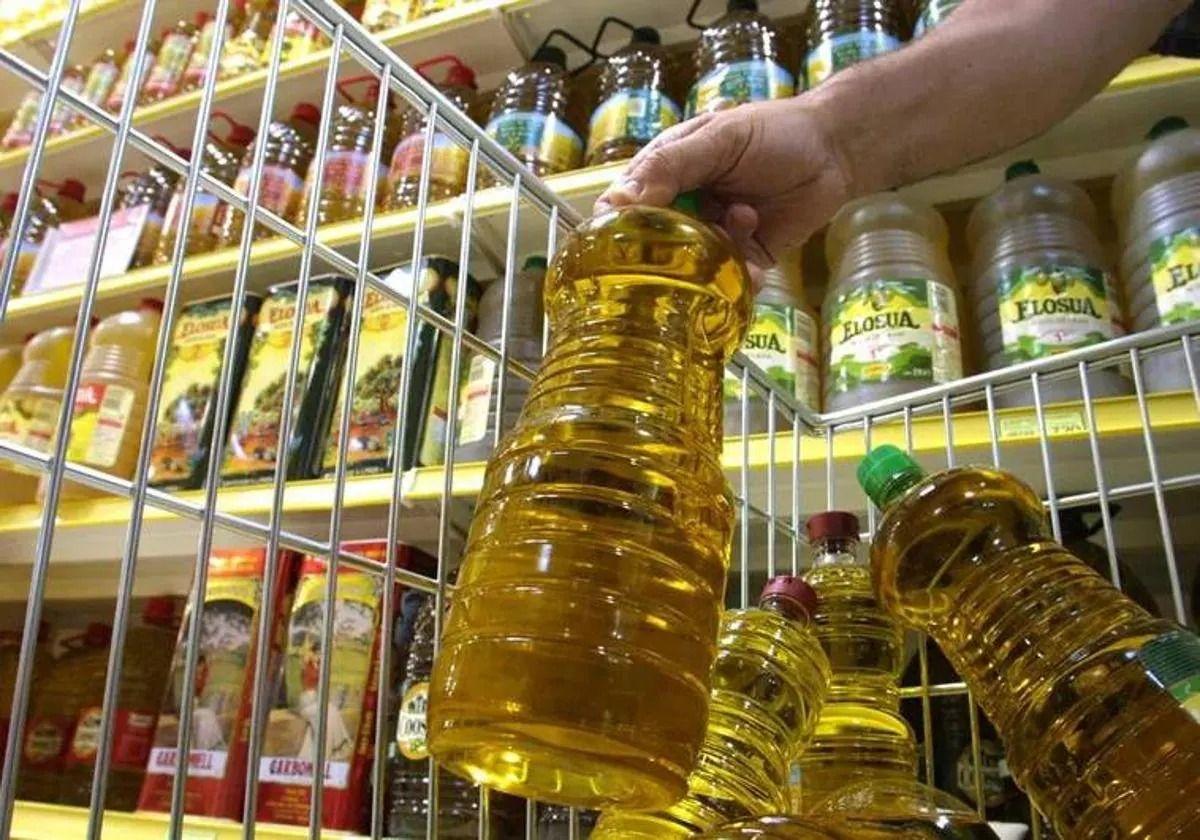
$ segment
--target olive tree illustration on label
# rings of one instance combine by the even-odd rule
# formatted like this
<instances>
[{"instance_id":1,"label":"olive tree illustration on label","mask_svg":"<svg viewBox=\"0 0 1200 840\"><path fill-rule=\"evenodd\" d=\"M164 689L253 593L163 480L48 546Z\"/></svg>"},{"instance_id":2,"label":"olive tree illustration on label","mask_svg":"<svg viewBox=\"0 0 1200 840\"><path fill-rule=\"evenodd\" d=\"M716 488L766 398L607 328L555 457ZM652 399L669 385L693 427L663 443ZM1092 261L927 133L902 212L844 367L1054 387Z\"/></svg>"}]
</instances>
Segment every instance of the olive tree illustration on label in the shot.
<instances>
[{"instance_id":1,"label":"olive tree illustration on label","mask_svg":"<svg viewBox=\"0 0 1200 840\"><path fill-rule=\"evenodd\" d=\"M1114 333L1105 273L1097 268L1074 266L1030 266L1015 269L1002 279L998 288L999 312L1005 354L1011 363L1033 360L1102 342L1112 338Z\"/></svg>"},{"instance_id":2,"label":"olive tree illustration on label","mask_svg":"<svg viewBox=\"0 0 1200 840\"><path fill-rule=\"evenodd\" d=\"M1166 326L1200 319L1200 227L1191 227L1159 239L1151 245L1149 256L1152 282L1154 287L1161 326Z\"/></svg>"}]
</instances>

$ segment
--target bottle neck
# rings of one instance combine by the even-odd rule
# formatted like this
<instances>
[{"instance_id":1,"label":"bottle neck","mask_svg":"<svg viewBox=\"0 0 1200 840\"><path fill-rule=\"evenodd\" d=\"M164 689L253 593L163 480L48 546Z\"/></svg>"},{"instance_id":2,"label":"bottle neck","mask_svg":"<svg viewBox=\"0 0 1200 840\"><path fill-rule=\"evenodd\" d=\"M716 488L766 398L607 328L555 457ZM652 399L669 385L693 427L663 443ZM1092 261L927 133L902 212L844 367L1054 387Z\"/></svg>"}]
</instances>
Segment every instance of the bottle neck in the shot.
<instances>
[{"instance_id":1,"label":"bottle neck","mask_svg":"<svg viewBox=\"0 0 1200 840\"><path fill-rule=\"evenodd\" d=\"M803 606L793 599L776 594L764 595L758 605L760 609L776 613L789 620L803 624L809 622L809 617Z\"/></svg>"},{"instance_id":2,"label":"bottle neck","mask_svg":"<svg viewBox=\"0 0 1200 840\"><path fill-rule=\"evenodd\" d=\"M923 481L926 476L915 472L906 472L895 476L885 484L874 500L880 510L887 510L898 499L915 486Z\"/></svg>"},{"instance_id":3,"label":"bottle neck","mask_svg":"<svg viewBox=\"0 0 1200 840\"><path fill-rule=\"evenodd\" d=\"M852 566L860 564L857 549L860 542L855 538L829 538L820 540L814 543L813 567L840 566Z\"/></svg>"}]
</instances>

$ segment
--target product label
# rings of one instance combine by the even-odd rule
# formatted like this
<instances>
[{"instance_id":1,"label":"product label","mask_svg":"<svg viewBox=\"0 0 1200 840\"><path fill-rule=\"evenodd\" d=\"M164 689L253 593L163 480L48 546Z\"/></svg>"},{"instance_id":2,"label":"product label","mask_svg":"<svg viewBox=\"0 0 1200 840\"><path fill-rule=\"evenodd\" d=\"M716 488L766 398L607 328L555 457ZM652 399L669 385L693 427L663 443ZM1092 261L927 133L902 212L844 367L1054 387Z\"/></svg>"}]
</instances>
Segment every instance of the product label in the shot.
<instances>
[{"instance_id":1,"label":"product label","mask_svg":"<svg viewBox=\"0 0 1200 840\"><path fill-rule=\"evenodd\" d=\"M928 30L945 20L951 12L961 4L962 0L925 0L924 7L917 21L914 32L914 38L919 37Z\"/></svg>"},{"instance_id":2,"label":"product label","mask_svg":"<svg viewBox=\"0 0 1200 840\"><path fill-rule=\"evenodd\" d=\"M30 769L51 770L60 768L63 757L69 742L71 729L75 719L65 716L45 715L31 717L27 724L22 751L22 766Z\"/></svg>"},{"instance_id":3,"label":"product label","mask_svg":"<svg viewBox=\"0 0 1200 840\"><path fill-rule=\"evenodd\" d=\"M35 90L26 92L14 114L11 122L5 131L3 142L4 148L16 148L30 144L41 100L41 93Z\"/></svg>"},{"instance_id":4,"label":"product label","mask_svg":"<svg viewBox=\"0 0 1200 840\"><path fill-rule=\"evenodd\" d=\"M138 711L118 708L113 715L113 746L111 754L111 763L114 768L141 772L150 756L157 714L151 710ZM96 705L83 710L78 718L67 757L67 765L93 764L97 753L102 719L102 706Z\"/></svg>"},{"instance_id":5,"label":"product label","mask_svg":"<svg viewBox=\"0 0 1200 840\"><path fill-rule=\"evenodd\" d=\"M195 47L190 54L183 76L184 85L194 87L202 85L205 78L207 65L215 35L216 20L208 20L201 30ZM232 30L227 26L226 30L227 36L225 40L228 41Z\"/></svg>"},{"instance_id":6,"label":"product label","mask_svg":"<svg viewBox=\"0 0 1200 840\"><path fill-rule=\"evenodd\" d=\"M809 52L805 60L805 72L807 87L811 89L839 71L863 61L899 48L902 42L891 34L876 30L861 30L833 36L823 41Z\"/></svg>"},{"instance_id":7,"label":"product label","mask_svg":"<svg viewBox=\"0 0 1200 840\"><path fill-rule=\"evenodd\" d=\"M327 152L321 187L322 193L331 194L348 198L355 197L365 200L367 184L367 175L370 155L367 151L349 150L339 150Z\"/></svg>"},{"instance_id":8,"label":"product label","mask_svg":"<svg viewBox=\"0 0 1200 840\"><path fill-rule=\"evenodd\" d=\"M361 20L364 26L373 32L399 25L404 23L409 19L411 4L408 0L366 0Z\"/></svg>"},{"instance_id":9,"label":"product label","mask_svg":"<svg viewBox=\"0 0 1200 840\"><path fill-rule=\"evenodd\" d=\"M194 242L197 236L207 236L212 229L221 203L216 196L197 189L194 195L193 207L188 226L189 242ZM184 198L182 184L172 195L163 220L163 229L172 232L172 236L177 236L180 228L179 220Z\"/></svg>"},{"instance_id":10,"label":"product label","mask_svg":"<svg viewBox=\"0 0 1200 840\"><path fill-rule=\"evenodd\" d=\"M411 760L420 760L429 757L426 738L426 726L429 686L428 681L421 681L413 684L407 688L402 699L399 711L396 738L397 745L402 755Z\"/></svg>"},{"instance_id":11,"label":"product label","mask_svg":"<svg viewBox=\"0 0 1200 840\"><path fill-rule=\"evenodd\" d=\"M656 89L641 88L618 91L598 106L593 113L589 125L587 152L588 156L605 143L619 139L628 139L643 144L682 119L681 109L663 92Z\"/></svg>"},{"instance_id":12,"label":"product label","mask_svg":"<svg viewBox=\"0 0 1200 840\"><path fill-rule=\"evenodd\" d=\"M326 40L314 23L310 21L298 12L290 11L285 20L284 27L284 39L281 50L281 61L285 62L295 60L310 54L326 45Z\"/></svg>"},{"instance_id":13,"label":"product label","mask_svg":"<svg viewBox=\"0 0 1200 840\"><path fill-rule=\"evenodd\" d=\"M1030 266L1012 270L998 285L999 316L1005 353L1011 362L1028 361L1105 341L1113 337L1114 330L1110 312L1105 274L1098 269L1075 266Z\"/></svg>"},{"instance_id":14,"label":"product label","mask_svg":"<svg viewBox=\"0 0 1200 840\"><path fill-rule=\"evenodd\" d=\"M837 296L828 306L826 318L830 365L826 388L829 393L845 393L861 385L900 380L937 384L959 378L962 372L961 349L956 306L952 290L940 283L917 279L874 280Z\"/></svg>"},{"instance_id":15,"label":"product label","mask_svg":"<svg viewBox=\"0 0 1200 840\"><path fill-rule=\"evenodd\" d=\"M102 107L112 90L120 74L120 70L114 63L100 62L92 66L82 92L82 97L93 104Z\"/></svg>"},{"instance_id":16,"label":"product label","mask_svg":"<svg viewBox=\"0 0 1200 840\"><path fill-rule=\"evenodd\" d=\"M1183 629L1164 634L1146 643L1138 652L1138 657L1151 679L1171 695L1196 721L1200 723L1200 638Z\"/></svg>"},{"instance_id":17,"label":"product label","mask_svg":"<svg viewBox=\"0 0 1200 840\"><path fill-rule=\"evenodd\" d=\"M192 36L176 32L165 35L155 61L146 80L145 90L149 95L166 96L175 92L186 68L192 51L193 43Z\"/></svg>"},{"instance_id":18,"label":"product label","mask_svg":"<svg viewBox=\"0 0 1200 840\"><path fill-rule=\"evenodd\" d=\"M1153 243L1150 250L1150 267L1161 325L1166 326L1200 320L1200 227L1191 227L1162 238Z\"/></svg>"},{"instance_id":19,"label":"product label","mask_svg":"<svg viewBox=\"0 0 1200 840\"><path fill-rule=\"evenodd\" d=\"M0 399L0 439L48 454L53 446L60 405L60 400L41 396L24 396L4 394Z\"/></svg>"},{"instance_id":20,"label":"product label","mask_svg":"<svg viewBox=\"0 0 1200 840\"><path fill-rule=\"evenodd\" d=\"M483 355L474 355L471 361L466 382L460 396L459 417L459 444L472 443L483 439L488 431L488 416L492 400L493 384L496 380L497 361Z\"/></svg>"},{"instance_id":21,"label":"product label","mask_svg":"<svg viewBox=\"0 0 1200 840\"><path fill-rule=\"evenodd\" d=\"M744 353L782 389L793 396L802 404L814 410L819 406L819 359L815 322L805 311L781 304L756 304L751 325L742 349ZM741 400L741 381L737 376L727 372L724 381L724 395L727 400ZM757 391L751 390L750 399L764 399Z\"/></svg>"},{"instance_id":22,"label":"product label","mask_svg":"<svg viewBox=\"0 0 1200 840\"><path fill-rule=\"evenodd\" d=\"M296 415L303 399L309 371L321 346L333 339L330 316L335 307L342 305L341 293L332 286L312 285L309 290L306 309L301 319L297 319L297 287L277 289L263 304L249 354L243 387L233 419L222 473L225 477L273 471L280 447L279 432L292 338L297 328L301 330L298 374L293 394L292 428L295 433Z\"/></svg>"},{"instance_id":23,"label":"product label","mask_svg":"<svg viewBox=\"0 0 1200 840\"><path fill-rule=\"evenodd\" d=\"M49 133L54 134L62 133L79 115L77 111L70 107L64 98L60 97L56 102L49 124ZM76 94L82 94L85 87L86 79L81 76L72 75L63 77L62 88Z\"/></svg>"},{"instance_id":24,"label":"product label","mask_svg":"<svg viewBox=\"0 0 1200 840\"><path fill-rule=\"evenodd\" d=\"M208 441L203 439L219 378L224 349L229 330L232 299L225 298L190 305L179 313L168 354L149 478L154 483L186 481L193 475L201 452L207 450ZM244 306L243 325L248 325L252 317Z\"/></svg>"},{"instance_id":25,"label":"product label","mask_svg":"<svg viewBox=\"0 0 1200 840\"><path fill-rule=\"evenodd\" d=\"M458 190L462 189L466 182L469 163L469 152L445 134L435 133L432 142L430 169L430 182L448 185ZM425 137L424 132L417 132L404 139L397 145L392 157L388 174L388 184L419 180L424 155Z\"/></svg>"},{"instance_id":26,"label":"product label","mask_svg":"<svg viewBox=\"0 0 1200 840\"><path fill-rule=\"evenodd\" d=\"M259 189L259 206L273 212L281 218L287 220L295 218L300 206L304 189L304 180L292 169L286 165L264 163L260 174ZM244 196L248 196L250 188L250 167L245 167L239 172L234 184L234 190Z\"/></svg>"},{"instance_id":27,"label":"product label","mask_svg":"<svg viewBox=\"0 0 1200 840\"><path fill-rule=\"evenodd\" d=\"M247 29L234 38L225 42L219 60L219 78L223 79L251 72L259 68L264 62L264 42L254 31ZM285 54L281 60L287 60Z\"/></svg>"},{"instance_id":28,"label":"product label","mask_svg":"<svg viewBox=\"0 0 1200 840\"><path fill-rule=\"evenodd\" d=\"M583 151L583 143L578 135L561 117L534 112L509 112L495 117L488 124L486 130L497 142L521 160L534 160L542 164L551 172L565 171L577 167Z\"/></svg>"},{"instance_id":29,"label":"product label","mask_svg":"<svg viewBox=\"0 0 1200 840\"><path fill-rule=\"evenodd\" d=\"M754 59L731 63L715 68L696 81L689 94L687 105L687 116L733 107L740 104L791 97L795 91L795 80L791 73L784 67L768 59Z\"/></svg>"},{"instance_id":30,"label":"product label","mask_svg":"<svg viewBox=\"0 0 1200 840\"><path fill-rule=\"evenodd\" d=\"M137 396L131 388L113 384L82 382L76 394L71 425L71 435L67 453L68 460L100 468L111 468L116 466Z\"/></svg>"}]
</instances>

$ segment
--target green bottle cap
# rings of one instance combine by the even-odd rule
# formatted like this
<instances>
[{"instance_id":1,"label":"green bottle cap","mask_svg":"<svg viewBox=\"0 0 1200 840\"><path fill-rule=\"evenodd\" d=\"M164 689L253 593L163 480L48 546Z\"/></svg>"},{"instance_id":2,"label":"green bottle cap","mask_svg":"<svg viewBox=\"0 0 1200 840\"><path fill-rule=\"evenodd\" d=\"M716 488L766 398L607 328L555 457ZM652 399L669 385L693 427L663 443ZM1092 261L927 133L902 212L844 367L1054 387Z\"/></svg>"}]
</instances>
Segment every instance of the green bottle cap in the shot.
<instances>
[{"instance_id":1,"label":"green bottle cap","mask_svg":"<svg viewBox=\"0 0 1200 840\"><path fill-rule=\"evenodd\" d=\"M690 192L679 193L670 206L675 209L688 215L695 217L699 217L700 209L700 194L698 190L688 191Z\"/></svg>"},{"instance_id":2,"label":"green bottle cap","mask_svg":"<svg viewBox=\"0 0 1200 840\"><path fill-rule=\"evenodd\" d=\"M545 270L548 264L546 257L539 255L529 255L525 260L521 269L526 271L533 270Z\"/></svg>"},{"instance_id":3,"label":"green bottle cap","mask_svg":"<svg viewBox=\"0 0 1200 840\"><path fill-rule=\"evenodd\" d=\"M1023 176L1039 174L1041 170L1039 166L1032 160L1024 160L1012 164L1005 170L1005 180L1010 181Z\"/></svg>"},{"instance_id":4,"label":"green bottle cap","mask_svg":"<svg viewBox=\"0 0 1200 840\"><path fill-rule=\"evenodd\" d=\"M1163 118L1156 122L1147 135L1147 139L1152 141L1156 140L1165 135L1189 128L1189 124L1187 120L1181 117L1172 115Z\"/></svg>"},{"instance_id":5,"label":"green bottle cap","mask_svg":"<svg viewBox=\"0 0 1200 840\"><path fill-rule=\"evenodd\" d=\"M925 477L925 473L921 466L902 450L890 444L884 444L873 449L865 456L858 466L857 473L859 484L879 509L885 509L894 499Z\"/></svg>"}]
</instances>

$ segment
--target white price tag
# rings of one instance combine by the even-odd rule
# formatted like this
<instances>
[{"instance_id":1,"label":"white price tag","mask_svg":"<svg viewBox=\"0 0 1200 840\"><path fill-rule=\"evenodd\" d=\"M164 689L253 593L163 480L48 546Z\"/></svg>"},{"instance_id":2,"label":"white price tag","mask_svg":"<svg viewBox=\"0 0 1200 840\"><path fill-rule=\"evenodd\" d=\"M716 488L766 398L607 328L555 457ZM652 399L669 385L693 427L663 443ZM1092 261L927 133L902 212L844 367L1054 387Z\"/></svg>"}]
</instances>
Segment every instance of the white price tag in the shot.
<instances>
[{"instance_id":1,"label":"white price tag","mask_svg":"<svg viewBox=\"0 0 1200 840\"><path fill-rule=\"evenodd\" d=\"M99 225L98 216L65 223L47 232L24 292L31 294L85 283ZM100 273L101 278L116 276L128 270L150 209L147 204L136 207L112 212Z\"/></svg>"}]
</instances>

